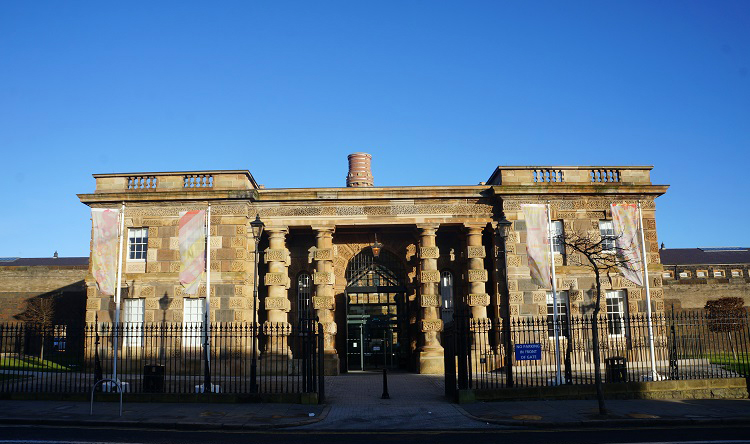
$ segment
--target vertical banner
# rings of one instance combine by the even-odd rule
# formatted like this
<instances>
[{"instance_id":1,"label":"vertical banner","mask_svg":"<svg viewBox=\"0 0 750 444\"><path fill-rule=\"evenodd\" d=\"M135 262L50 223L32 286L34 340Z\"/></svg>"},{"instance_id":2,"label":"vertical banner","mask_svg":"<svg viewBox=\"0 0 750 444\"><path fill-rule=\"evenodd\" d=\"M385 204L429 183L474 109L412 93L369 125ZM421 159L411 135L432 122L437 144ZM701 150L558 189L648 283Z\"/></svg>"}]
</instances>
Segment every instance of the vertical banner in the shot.
<instances>
[{"instance_id":1,"label":"vertical banner","mask_svg":"<svg viewBox=\"0 0 750 444\"><path fill-rule=\"evenodd\" d=\"M525 204L521 206L526 223L527 235L527 252L531 278L534 283L544 288L550 288L551 284L550 267L551 262L550 251L547 210L545 205L541 204Z\"/></svg>"},{"instance_id":2,"label":"vertical banner","mask_svg":"<svg viewBox=\"0 0 750 444\"><path fill-rule=\"evenodd\" d=\"M638 240L638 235L640 227L637 204L611 204L614 231L617 236L615 241L618 251L617 253L625 262L618 267L623 276L634 283L639 286L643 286L642 270L643 258L641 257L640 244Z\"/></svg>"},{"instance_id":3,"label":"vertical banner","mask_svg":"<svg viewBox=\"0 0 750 444\"><path fill-rule=\"evenodd\" d=\"M180 268L179 281L183 285L185 294L195 294L198 289L202 275L205 269L205 250L206 246L205 229L205 221L206 219L204 210L194 210L196 211L180 212L179 233Z\"/></svg>"},{"instance_id":4,"label":"vertical banner","mask_svg":"<svg viewBox=\"0 0 750 444\"><path fill-rule=\"evenodd\" d=\"M117 267L117 251L119 210L111 209L92 209L93 233L92 260L92 273L96 281L99 291L104 295L111 296L115 294L115 283Z\"/></svg>"}]
</instances>

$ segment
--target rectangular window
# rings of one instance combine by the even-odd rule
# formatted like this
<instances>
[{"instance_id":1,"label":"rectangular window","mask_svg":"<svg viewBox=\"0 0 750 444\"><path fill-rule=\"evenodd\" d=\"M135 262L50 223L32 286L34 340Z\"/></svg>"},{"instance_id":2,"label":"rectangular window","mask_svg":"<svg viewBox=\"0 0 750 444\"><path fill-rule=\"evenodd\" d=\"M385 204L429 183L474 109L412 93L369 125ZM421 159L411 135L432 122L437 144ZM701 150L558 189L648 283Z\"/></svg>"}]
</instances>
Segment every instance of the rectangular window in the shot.
<instances>
[{"instance_id":1,"label":"rectangular window","mask_svg":"<svg viewBox=\"0 0 750 444\"><path fill-rule=\"evenodd\" d=\"M563 241L564 230L563 221L552 221L552 224L550 228L552 241L553 252L563 255L565 254L565 247Z\"/></svg>"},{"instance_id":2,"label":"rectangular window","mask_svg":"<svg viewBox=\"0 0 750 444\"><path fill-rule=\"evenodd\" d=\"M683 271L679 273L680 278L689 278L690 276L690 272L688 271Z\"/></svg>"},{"instance_id":3,"label":"rectangular window","mask_svg":"<svg viewBox=\"0 0 750 444\"><path fill-rule=\"evenodd\" d=\"M626 301L626 294L625 290L606 291L607 317L608 331L609 335L618 336L625 334Z\"/></svg>"},{"instance_id":4,"label":"rectangular window","mask_svg":"<svg viewBox=\"0 0 750 444\"><path fill-rule=\"evenodd\" d=\"M196 298L194 299L184 299L183 320L183 345L187 347L198 347L202 345L205 334L204 320L205 312L205 298Z\"/></svg>"},{"instance_id":5,"label":"rectangular window","mask_svg":"<svg viewBox=\"0 0 750 444\"><path fill-rule=\"evenodd\" d=\"M128 260L133 261L145 261L146 257L148 241L148 228L145 227L141 228L128 228Z\"/></svg>"},{"instance_id":6,"label":"rectangular window","mask_svg":"<svg viewBox=\"0 0 750 444\"><path fill-rule=\"evenodd\" d=\"M732 270L732 277L741 277L742 275L742 271L740 270Z\"/></svg>"},{"instance_id":7,"label":"rectangular window","mask_svg":"<svg viewBox=\"0 0 750 444\"><path fill-rule=\"evenodd\" d=\"M713 276L716 278L723 278L724 276L724 271L722 270L713 270Z\"/></svg>"},{"instance_id":8,"label":"rectangular window","mask_svg":"<svg viewBox=\"0 0 750 444\"><path fill-rule=\"evenodd\" d=\"M562 337L568 337L568 324L567 319L568 309L567 311L568 303L568 291L557 291L558 322L560 326L559 332ZM550 338L554 338L554 306L553 301L554 297L553 292L548 291L546 296L547 308L547 324L548 334Z\"/></svg>"},{"instance_id":9,"label":"rectangular window","mask_svg":"<svg viewBox=\"0 0 750 444\"><path fill-rule=\"evenodd\" d=\"M699 278L706 278L707 276L707 271L703 270L697 270L696 273L696 277Z\"/></svg>"},{"instance_id":10,"label":"rectangular window","mask_svg":"<svg viewBox=\"0 0 750 444\"><path fill-rule=\"evenodd\" d=\"M671 271L664 271L663 274L663 278L670 279L674 278L673 277L673 272Z\"/></svg>"},{"instance_id":11,"label":"rectangular window","mask_svg":"<svg viewBox=\"0 0 750 444\"><path fill-rule=\"evenodd\" d=\"M602 251L608 253L615 253L615 237L616 237L612 220L599 220L600 235L602 240Z\"/></svg>"},{"instance_id":12,"label":"rectangular window","mask_svg":"<svg viewBox=\"0 0 750 444\"><path fill-rule=\"evenodd\" d=\"M123 341L125 347L141 347L143 344L143 327L145 315L144 303L144 299L124 299L124 305L123 328Z\"/></svg>"}]
</instances>

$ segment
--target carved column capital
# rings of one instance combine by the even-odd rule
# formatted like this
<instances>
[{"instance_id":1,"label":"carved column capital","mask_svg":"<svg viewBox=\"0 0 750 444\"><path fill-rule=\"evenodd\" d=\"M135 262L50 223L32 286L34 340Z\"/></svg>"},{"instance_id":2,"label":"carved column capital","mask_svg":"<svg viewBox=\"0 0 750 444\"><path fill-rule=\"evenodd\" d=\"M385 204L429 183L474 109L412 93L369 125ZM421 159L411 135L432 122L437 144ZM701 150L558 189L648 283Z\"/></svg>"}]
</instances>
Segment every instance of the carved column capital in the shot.
<instances>
[{"instance_id":1,"label":"carved column capital","mask_svg":"<svg viewBox=\"0 0 750 444\"><path fill-rule=\"evenodd\" d=\"M269 238L275 238L284 237L289 233L288 227L284 226L270 226L266 227L264 231L268 234Z\"/></svg>"},{"instance_id":2,"label":"carved column capital","mask_svg":"<svg viewBox=\"0 0 750 444\"><path fill-rule=\"evenodd\" d=\"M437 229L439 228L439 224L417 224L417 228L421 231L420 235L423 236L435 236L436 234Z\"/></svg>"},{"instance_id":3,"label":"carved column capital","mask_svg":"<svg viewBox=\"0 0 750 444\"><path fill-rule=\"evenodd\" d=\"M486 225L487 224L469 223L463 223L464 227L469 235L472 235L481 234Z\"/></svg>"},{"instance_id":4,"label":"carved column capital","mask_svg":"<svg viewBox=\"0 0 750 444\"><path fill-rule=\"evenodd\" d=\"M328 237L332 236L335 231L335 226L315 226L311 227L316 234L316 237L320 238L323 237Z\"/></svg>"}]
</instances>

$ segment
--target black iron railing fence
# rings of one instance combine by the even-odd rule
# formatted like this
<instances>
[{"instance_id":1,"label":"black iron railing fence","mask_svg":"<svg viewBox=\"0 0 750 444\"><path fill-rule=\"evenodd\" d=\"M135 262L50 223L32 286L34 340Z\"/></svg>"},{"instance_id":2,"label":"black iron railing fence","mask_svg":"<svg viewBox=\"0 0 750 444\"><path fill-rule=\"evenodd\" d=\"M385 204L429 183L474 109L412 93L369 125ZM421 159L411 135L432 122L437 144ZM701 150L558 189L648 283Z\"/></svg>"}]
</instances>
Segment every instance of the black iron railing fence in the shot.
<instances>
[{"instance_id":1,"label":"black iron railing fence","mask_svg":"<svg viewBox=\"0 0 750 444\"><path fill-rule=\"evenodd\" d=\"M251 324L226 323L210 324L206 329L203 323L183 324L139 324L133 323L50 326L22 323L0 324L0 392L88 393L96 381L115 376L115 343L117 343L116 378L123 384L123 391L133 393L165 393L172 394L212 392L233 394L274 393L318 393L323 380L321 373L322 327L316 320L295 323L264 325L256 330ZM102 390L115 389L105 382Z\"/></svg>"},{"instance_id":2,"label":"black iron railing fence","mask_svg":"<svg viewBox=\"0 0 750 444\"><path fill-rule=\"evenodd\" d=\"M513 319L505 324L484 322L459 314L454 315L454 321L445 328L443 339L446 355L446 390L449 394L457 388L489 388L541 386L564 384L593 384L595 379L593 322L597 322L601 364L600 369L603 381L608 382L719 378L750 376L750 320L747 312L717 315L701 311L654 314L651 319L654 341L654 365L657 375L653 376L648 330L648 318L644 315L617 318L582 316L562 317L557 327L560 348L556 347L555 328L547 317Z\"/></svg>"}]
</instances>

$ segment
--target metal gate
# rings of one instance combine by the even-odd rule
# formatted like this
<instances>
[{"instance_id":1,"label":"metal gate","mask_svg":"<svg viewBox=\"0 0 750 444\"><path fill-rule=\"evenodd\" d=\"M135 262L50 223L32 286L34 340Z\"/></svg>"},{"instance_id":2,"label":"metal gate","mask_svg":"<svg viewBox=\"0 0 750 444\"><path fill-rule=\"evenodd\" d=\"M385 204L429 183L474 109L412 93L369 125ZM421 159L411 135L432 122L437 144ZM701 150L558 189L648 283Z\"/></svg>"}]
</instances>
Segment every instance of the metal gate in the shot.
<instances>
[{"instance_id":1,"label":"metal gate","mask_svg":"<svg viewBox=\"0 0 750 444\"><path fill-rule=\"evenodd\" d=\"M458 390L462 390L471 388L471 369L470 318L468 314L465 310L457 310L454 314L452 322L448 323L444 328L442 338L442 344L444 348L445 388L445 396L456 401L458 397Z\"/></svg>"}]
</instances>

